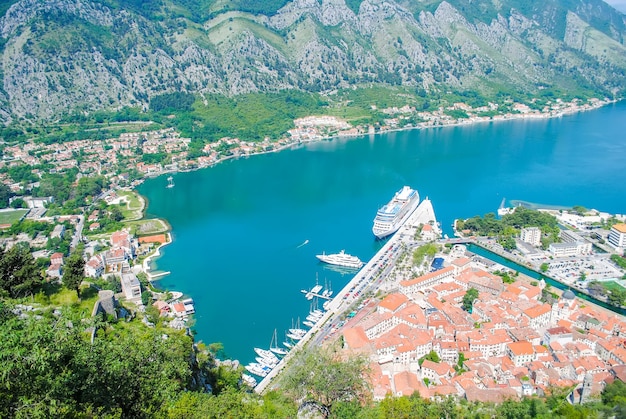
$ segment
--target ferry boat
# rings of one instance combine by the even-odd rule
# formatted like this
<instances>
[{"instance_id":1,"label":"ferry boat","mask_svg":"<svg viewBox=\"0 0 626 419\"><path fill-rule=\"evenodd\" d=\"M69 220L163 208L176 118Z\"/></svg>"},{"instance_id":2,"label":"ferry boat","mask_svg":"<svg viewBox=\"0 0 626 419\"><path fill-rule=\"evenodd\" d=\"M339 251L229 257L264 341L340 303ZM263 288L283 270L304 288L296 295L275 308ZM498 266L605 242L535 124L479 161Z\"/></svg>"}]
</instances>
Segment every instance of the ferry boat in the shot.
<instances>
[{"instance_id":1,"label":"ferry boat","mask_svg":"<svg viewBox=\"0 0 626 419\"><path fill-rule=\"evenodd\" d=\"M321 255L315 255L321 261L328 264L358 269L362 267L363 263L358 257L347 254L342 249L339 253L326 255L324 251Z\"/></svg>"},{"instance_id":2,"label":"ferry boat","mask_svg":"<svg viewBox=\"0 0 626 419\"><path fill-rule=\"evenodd\" d=\"M402 189L395 193L394 197L385 205L377 211L372 230L374 235L379 239L386 237L396 232L419 205L419 192L405 185Z\"/></svg>"}]
</instances>

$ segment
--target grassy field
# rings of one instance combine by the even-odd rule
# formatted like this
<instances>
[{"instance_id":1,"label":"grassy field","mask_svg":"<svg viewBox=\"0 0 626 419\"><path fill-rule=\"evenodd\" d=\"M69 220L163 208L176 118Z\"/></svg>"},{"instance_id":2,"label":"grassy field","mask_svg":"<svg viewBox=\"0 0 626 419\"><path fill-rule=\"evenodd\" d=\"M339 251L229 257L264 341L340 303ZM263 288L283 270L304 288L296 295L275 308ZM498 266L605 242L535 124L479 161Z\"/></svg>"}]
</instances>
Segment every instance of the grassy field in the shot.
<instances>
[{"instance_id":1,"label":"grassy field","mask_svg":"<svg viewBox=\"0 0 626 419\"><path fill-rule=\"evenodd\" d=\"M616 282L614 281L607 281L601 283L605 286L604 287L612 291L613 290L626 291L626 288L625 288Z\"/></svg>"},{"instance_id":2,"label":"grassy field","mask_svg":"<svg viewBox=\"0 0 626 419\"><path fill-rule=\"evenodd\" d=\"M19 220L28 210L24 209L15 209L17 210L10 211L6 211L0 212L0 224L12 224Z\"/></svg>"},{"instance_id":3,"label":"grassy field","mask_svg":"<svg viewBox=\"0 0 626 419\"><path fill-rule=\"evenodd\" d=\"M166 222L160 219L149 219L145 220L137 220L126 222L125 225L131 227L131 233L137 236L141 236L150 235L168 232L169 231L169 227Z\"/></svg>"},{"instance_id":4,"label":"grassy field","mask_svg":"<svg viewBox=\"0 0 626 419\"><path fill-rule=\"evenodd\" d=\"M144 204L143 201L135 191L117 191L118 196L123 197L126 203L126 207L122 207L122 212L124 219L128 221L137 220L141 219L143 215Z\"/></svg>"}]
</instances>

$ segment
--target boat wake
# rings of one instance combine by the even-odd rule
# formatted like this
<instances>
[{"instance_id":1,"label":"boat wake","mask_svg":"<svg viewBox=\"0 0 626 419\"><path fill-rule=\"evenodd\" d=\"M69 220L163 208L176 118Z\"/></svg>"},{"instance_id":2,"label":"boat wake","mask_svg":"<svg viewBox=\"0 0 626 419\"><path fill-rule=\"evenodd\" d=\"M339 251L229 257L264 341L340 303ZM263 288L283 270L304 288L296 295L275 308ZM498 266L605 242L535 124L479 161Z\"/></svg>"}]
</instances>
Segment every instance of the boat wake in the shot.
<instances>
[{"instance_id":1,"label":"boat wake","mask_svg":"<svg viewBox=\"0 0 626 419\"><path fill-rule=\"evenodd\" d=\"M296 247L296 248L300 248L304 246L309 243L309 240L308 239L306 240L301 244Z\"/></svg>"}]
</instances>

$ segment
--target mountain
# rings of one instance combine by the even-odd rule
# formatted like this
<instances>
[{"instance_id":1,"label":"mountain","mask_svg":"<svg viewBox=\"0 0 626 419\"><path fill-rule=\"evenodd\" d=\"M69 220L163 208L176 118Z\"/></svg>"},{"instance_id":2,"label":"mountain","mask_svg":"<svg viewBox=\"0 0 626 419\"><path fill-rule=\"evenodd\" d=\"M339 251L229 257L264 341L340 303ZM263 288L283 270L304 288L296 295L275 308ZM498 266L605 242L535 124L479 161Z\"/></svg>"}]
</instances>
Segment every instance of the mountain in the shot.
<instances>
[{"instance_id":1,"label":"mountain","mask_svg":"<svg viewBox=\"0 0 626 419\"><path fill-rule=\"evenodd\" d=\"M540 3L521 0L191 0L21 0L0 4L0 47L2 51L0 102L0 122L51 120L73 112L139 106L146 108L153 96L179 91L200 94L238 95L249 92L271 92L288 89L322 92L358 85L410 86L423 95L435 89L497 94L501 92L527 94L547 89L568 92L587 92L610 97L621 97L626 90L626 16L600 0L546 0Z\"/></svg>"}]
</instances>

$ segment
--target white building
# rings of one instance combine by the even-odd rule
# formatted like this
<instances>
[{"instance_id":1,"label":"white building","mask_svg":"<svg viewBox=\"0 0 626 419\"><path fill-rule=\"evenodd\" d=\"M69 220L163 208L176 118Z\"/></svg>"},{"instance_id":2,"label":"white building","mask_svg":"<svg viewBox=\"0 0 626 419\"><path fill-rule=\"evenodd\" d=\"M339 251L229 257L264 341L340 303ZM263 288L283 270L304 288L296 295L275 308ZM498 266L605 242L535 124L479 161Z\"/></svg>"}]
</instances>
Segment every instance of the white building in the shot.
<instances>
[{"instance_id":1,"label":"white building","mask_svg":"<svg viewBox=\"0 0 626 419\"><path fill-rule=\"evenodd\" d=\"M592 245L588 242L578 242L574 243L553 243L549 245L548 251L556 257L562 257L577 256L585 254L590 254L592 250Z\"/></svg>"},{"instance_id":2,"label":"white building","mask_svg":"<svg viewBox=\"0 0 626 419\"><path fill-rule=\"evenodd\" d=\"M615 247L623 249L626 248L626 223L620 223L613 225L609 233L608 238L609 243Z\"/></svg>"},{"instance_id":3,"label":"white building","mask_svg":"<svg viewBox=\"0 0 626 419\"><path fill-rule=\"evenodd\" d=\"M131 273L127 273L121 275L121 282L122 290L127 300L134 301L136 302L141 300L141 286L139 281L135 275Z\"/></svg>"},{"instance_id":4,"label":"white building","mask_svg":"<svg viewBox=\"0 0 626 419\"><path fill-rule=\"evenodd\" d=\"M542 234L539 227L529 227L527 228L523 228L520 233L520 237L522 241L530 244L537 247L541 245L541 238Z\"/></svg>"}]
</instances>

